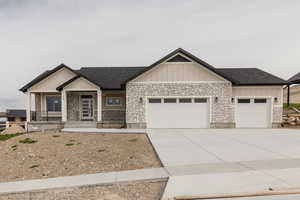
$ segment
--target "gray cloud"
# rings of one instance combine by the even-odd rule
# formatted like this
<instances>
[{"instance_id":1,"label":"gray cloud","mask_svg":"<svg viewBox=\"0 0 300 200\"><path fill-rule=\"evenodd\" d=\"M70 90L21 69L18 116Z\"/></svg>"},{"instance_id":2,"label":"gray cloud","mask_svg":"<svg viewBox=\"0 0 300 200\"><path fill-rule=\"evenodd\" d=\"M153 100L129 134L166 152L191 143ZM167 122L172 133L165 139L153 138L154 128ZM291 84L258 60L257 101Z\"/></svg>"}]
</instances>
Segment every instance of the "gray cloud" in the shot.
<instances>
[{"instance_id":1,"label":"gray cloud","mask_svg":"<svg viewBox=\"0 0 300 200\"><path fill-rule=\"evenodd\" d=\"M296 0L247 0L243 1L237 0L192 0L152 1L136 0L120 1L82 0L0 0L0 49L1 61L0 72L1 76L0 83L0 101L1 109L8 107L22 107L24 103L24 96L17 90L40 73L57 65L62 62L74 68L85 66L122 66L149 65L175 48L182 47L217 67L258 67L282 77L287 78L299 71L300 62L298 58L300 47L299 33L300 29L298 25L300 2Z\"/></svg>"}]
</instances>

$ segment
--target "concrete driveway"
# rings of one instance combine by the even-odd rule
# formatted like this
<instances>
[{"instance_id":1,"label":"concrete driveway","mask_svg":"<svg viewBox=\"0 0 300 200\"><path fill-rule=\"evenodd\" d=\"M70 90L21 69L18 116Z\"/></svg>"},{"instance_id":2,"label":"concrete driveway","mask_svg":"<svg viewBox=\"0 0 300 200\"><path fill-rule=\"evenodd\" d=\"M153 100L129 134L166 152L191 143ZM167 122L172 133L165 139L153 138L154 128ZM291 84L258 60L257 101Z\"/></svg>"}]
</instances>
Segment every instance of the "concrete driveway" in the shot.
<instances>
[{"instance_id":1,"label":"concrete driveway","mask_svg":"<svg viewBox=\"0 0 300 200\"><path fill-rule=\"evenodd\" d=\"M300 158L300 130L282 129L152 129L148 131L149 137L165 167L166 166L191 165L199 164L226 163L233 163L247 161L270 161L286 159L290 160L296 158Z\"/></svg>"},{"instance_id":2,"label":"concrete driveway","mask_svg":"<svg viewBox=\"0 0 300 200\"><path fill-rule=\"evenodd\" d=\"M178 195L192 195L233 192L245 192L266 191L269 187L276 188L286 188L295 187L299 188L300 184L300 130L282 129L193 129L165 129L163 130L153 129L148 131L149 137L164 166L169 173L170 177L162 199L168 199ZM300 195L294 195L289 198L300 198ZM252 199L274 199L267 197L263 198L260 197ZM283 198L288 199L288 195Z\"/></svg>"}]
</instances>

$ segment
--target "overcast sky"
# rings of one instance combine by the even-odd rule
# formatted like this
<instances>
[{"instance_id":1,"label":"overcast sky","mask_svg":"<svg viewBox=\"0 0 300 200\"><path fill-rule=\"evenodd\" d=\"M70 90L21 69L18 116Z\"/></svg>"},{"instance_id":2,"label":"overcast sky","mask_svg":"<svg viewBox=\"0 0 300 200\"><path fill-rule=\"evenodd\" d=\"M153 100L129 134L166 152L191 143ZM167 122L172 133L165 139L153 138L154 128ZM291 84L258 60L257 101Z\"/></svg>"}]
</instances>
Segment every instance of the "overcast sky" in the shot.
<instances>
[{"instance_id":1,"label":"overcast sky","mask_svg":"<svg viewBox=\"0 0 300 200\"><path fill-rule=\"evenodd\" d=\"M176 48L181 47L216 67L258 67L286 79L300 71L300 0L159 0L155 1L147 0L122 0L118 1L110 0L105 1L99 0L0 0L0 111L9 108L22 108L25 104L25 97L18 89L44 71L52 68L63 62L74 69L86 66L145 66L151 64Z\"/></svg>"}]
</instances>

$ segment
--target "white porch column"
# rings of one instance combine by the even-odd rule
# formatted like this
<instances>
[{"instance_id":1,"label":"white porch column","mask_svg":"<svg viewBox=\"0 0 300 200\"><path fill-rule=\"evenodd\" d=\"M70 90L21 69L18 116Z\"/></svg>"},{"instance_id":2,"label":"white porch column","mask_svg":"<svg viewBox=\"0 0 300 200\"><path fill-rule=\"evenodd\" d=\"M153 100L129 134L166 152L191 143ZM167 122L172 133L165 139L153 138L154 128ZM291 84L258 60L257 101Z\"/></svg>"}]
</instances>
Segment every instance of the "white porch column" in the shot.
<instances>
[{"instance_id":1,"label":"white porch column","mask_svg":"<svg viewBox=\"0 0 300 200\"><path fill-rule=\"evenodd\" d=\"M27 92L26 95L27 95L26 106L26 121L29 122L31 121L31 92Z\"/></svg>"},{"instance_id":2,"label":"white porch column","mask_svg":"<svg viewBox=\"0 0 300 200\"><path fill-rule=\"evenodd\" d=\"M67 95L65 90L64 89L61 93L61 95L62 101L61 99L62 105L62 121L65 122L67 121Z\"/></svg>"},{"instance_id":3,"label":"white porch column","mask_svg":"<svg viewBox=\"0 0 300 200\"><path fill-rule=\"evenodd\" d=\"M97 91L97 121L100 122L102 121L102 93L100 89L98 90Z\"/></svg>"}]
</instances>

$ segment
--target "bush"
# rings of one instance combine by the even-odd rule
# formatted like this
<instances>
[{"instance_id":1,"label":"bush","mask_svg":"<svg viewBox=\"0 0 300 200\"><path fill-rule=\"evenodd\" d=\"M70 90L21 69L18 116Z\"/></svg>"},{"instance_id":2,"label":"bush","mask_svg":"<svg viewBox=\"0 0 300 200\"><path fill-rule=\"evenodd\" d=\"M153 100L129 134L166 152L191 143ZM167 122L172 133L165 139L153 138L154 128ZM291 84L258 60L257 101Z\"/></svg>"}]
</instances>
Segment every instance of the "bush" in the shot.
<instances>
[{"instance_id":1,"label":"bush","mask_svg":"<svg viewBox=\"0 0 300 200\"><path fill-rule=\"evenodd\" d=\"M288 104L284 104L283 107L286 108L295 108L299 110L300 110L300 104L290 104L288 107Z\"/></svg>"}]
</instances>

